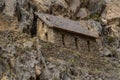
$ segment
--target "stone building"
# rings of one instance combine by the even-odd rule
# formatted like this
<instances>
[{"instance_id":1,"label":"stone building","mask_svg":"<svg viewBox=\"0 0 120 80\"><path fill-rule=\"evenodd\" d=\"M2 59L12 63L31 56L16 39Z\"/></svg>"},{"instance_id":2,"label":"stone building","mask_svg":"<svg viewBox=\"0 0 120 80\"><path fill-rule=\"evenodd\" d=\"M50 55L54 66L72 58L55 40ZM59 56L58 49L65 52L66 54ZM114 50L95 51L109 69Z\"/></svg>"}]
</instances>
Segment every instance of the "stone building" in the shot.
<instances>
[{"instance_id":1,"label":"stone building","mask_svg":"<svg viewBox=\"0 0 120 80\"><path fill-rule=\"evenodd\" d=\"M70 49L80 50L82 52L88 52L97 51L98 47L96 43L96 39L100 38L99 37L98 33L95 30L91 31L90 31L88 27L83 25L82 23L81 25L79 21L75 21L68 19L58 16L49 15L49 14L40 13L36 13L37 16L39 17L37 25L37 35L40 36L41 40L46 41L52 43L59 44L57 45L63 46Z\"/></svg>"}]
</instances>

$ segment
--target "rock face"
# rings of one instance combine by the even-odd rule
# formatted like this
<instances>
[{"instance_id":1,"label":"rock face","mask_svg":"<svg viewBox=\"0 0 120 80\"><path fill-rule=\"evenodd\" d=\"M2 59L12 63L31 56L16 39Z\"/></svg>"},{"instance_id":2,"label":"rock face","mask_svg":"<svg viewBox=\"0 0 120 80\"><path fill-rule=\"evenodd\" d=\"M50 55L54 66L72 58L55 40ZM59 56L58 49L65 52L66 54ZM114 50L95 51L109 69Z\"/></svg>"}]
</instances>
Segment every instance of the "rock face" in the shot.
<instances>
[{"instance_id":1,"label":"rock face","mask_svg":"<svg viewBox=\"0 0 120 80\"><path fill-rule=\"evenodd\" d=\"M56 50L56 49L58 46L53 45L49 45L40 40L36 37L37 38L30 38L30 36L16 32L6 31L2 31L4 32L0 32L0 80L52 80L56 79L57 80L86 80L93 79L91 80L101 79L110 80L111 78L114 80L119 80L119 61L116 60L118 59L112 58L115 60L111 60L111 58L107 58L107 60L105 60L106 58L99 57L98 54L94 55L92 54L94 53L89 54L85 53L80 53L76 51L72 50L69 50L61 48ZM108 50L104 50L107 52L105 56L108 56L112 54L108 52L110 51ZM84 45L80 48L86 50L87 47ZM84 39L82 42L80 39L81 44L86 44ZM50 52L53 50L55 52ZM71 36L67 36L65 37L69 37ZM89 47L93 47L92 45ZM46 49L47 51L43 50ZM72 46L67 46L70 47ZM108 73L111 72L113 73Z\"/></svg>"},{"instance_id":2,"label":"rock face","mask_svg":"<svg viewBox=\"0 0 120 80\"><path fill-rule=\"evenodd\" d=\"M3 12L5 14L9 16L13 16L12 17L15 15L16 5L16 0L5 0L5 8Z\"/></svg>"},{"instance_id":3,"label":"rock face","mask_svg":"<svg viewBox=\"0 0 120 80\"><path fill-rule=\"evenodd\" d=\"M120 18L120 13L119 15L120 11L120 2L118 1L114 2L111 2L107 3L105 12L104 16L105 14L105 19L108 20L116 19Z\"/></svg>"},{"instance_id":4,"label":"rock face","mask_svg":"<svg viewBox=\"0 0 120 80\"><path fill-rule=\"evenodd\" d=\"M113 45L115 49L116 48L119 48L119 44L118 46L120 39L119 37L120 33L119 34L120 29L119 26L120 28L120 1L118 0L114 0L116 1L113 0L112 1L108 1L106 5L106 9L104 11L102 15L102 19L101 19L103 22L107 27L105 27L106 29L105 33L106 32L107 32L106 37L107 35L106 40L109 45Z\"/></svg>"},{"instance_id":5,"label":"rock face","mask_svg":"<svg viewBox=\"0 0 120 80\"><path fill-rule=\"evenodd\" d=\"M120 80L120 57L119 59L120 47L120 0L0 0L0 80ZM52 21L49 21L51 19L48 15L44 16L42 14L42 18L40 18L35 14L36 12L46 14L56 17L58 18L54 19L52 17ZM52 44L52 43L56 43L60 45ZM63 17L59 20L58 17ZM45 21L45 19L48 20L48 22ZM81 28L81 26L85 28ZM95 38L99 36L99 38ZM51 43L47 43L47 41ZM96 34L97 31L97 36Z\"/></svg>"},{"instance_id":6,"label":"rock face","mask_svg":"<svg viewBox=\"0 0 120 80\"><path fill-rule=\"evenodd\" d=\"M96 14L100 14L101 13L103 9L105 4L104 1L105 0L89 0L91 1L87 0L82 0L84 1L78 0L33 0L35 1L38 8L38 11L48 13L55 15L59 15L73 19L78 19L79 17L79 20L81 15L82 17L82 12L80 15L81 9L82 8L86 8L86 10L84 10L84 13L86 13L85 16L87 15L88 18L88 15ZM88 11L87 13L85 12Z\"/></svg>"},{"instance_id":7,"label":"rock face","mask_svg":"<svg viewBox=\"0 0 120 80\"><path fill-rule=\"evenodd\" d=\"M34 14L34 13L36 10L34 6L31 1L27 0L18 0L17 3L16 10L16 14L18 18L18 20L20 23L19 22L19 26L21 30L21 31L26 32L30 34L30 33L35 34L34 32L35 28L33 28L37 26L35 26L36 22L35 23L36 20Z\"/></svg>"},{"instance_id":8,"label":"rock face","mask_svg":"<svg viewBox=\"0 0 120 80\"><path fill-rule=\"evenodd\" d=\"M35 28L33 27L37 27L34 25L36 24L35 20L36 22L36 17L34 16L34 12L37 10L35 6L33 5L32 1L28 0L1 0L0 3L1 4L0 7L0 13L1 11L2 15L5 15L7 19L7 17L13 18L17 18L17 19L19 23L19 28L21 32L26 32L30 34L33 34L34 36L35 32Z\"/></svg>"}]
</instances>

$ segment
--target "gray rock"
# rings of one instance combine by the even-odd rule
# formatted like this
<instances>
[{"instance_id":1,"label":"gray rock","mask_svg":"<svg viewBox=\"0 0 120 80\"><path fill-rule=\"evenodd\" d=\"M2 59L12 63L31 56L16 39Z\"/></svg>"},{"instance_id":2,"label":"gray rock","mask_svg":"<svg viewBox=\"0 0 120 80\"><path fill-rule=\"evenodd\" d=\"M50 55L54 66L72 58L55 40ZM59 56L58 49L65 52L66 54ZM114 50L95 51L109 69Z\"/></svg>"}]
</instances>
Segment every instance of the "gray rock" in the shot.
<instances>
[{"instance_id":1,"label":"gray rock","mask_svg":"<svg viewBox=\"0 0 120 80\"><path fill-rule=\"evenodd\" d=\"M5 65L4 64L0 62L0 79L2 76L3 72L5 72Z\"/></svg>"},{"instance_id":2,"label":"gray rock","mask_svg":"<svg viewBox=\"0 0 120 80\"><path fill-rule=\"evenodd\" d=\"M105 48L101 51L100 52L101 57L112 57L113 54L109 49Z\"/></svg>"},{"instance_id":3,"label":"gray rock","mask_svg":"<svg viewBox=\"0 0 120 80\"><path fill-rule=\"evenodd\" d=\"M77 11L79 8L81 3L80 0L71 0L70 3L70 9L73 13L77 12Z\"/></svg>"},{"instance_id":4,"label":"gray rock","mask_svg":"<svg viewBox=\"0 0 120 80\"><path fill-rule=\"evenodd\" d=\"M54 68L53 70L52 79L55 79L60 80L60 73L59 69Z\"/></svg>"},{"instance_id":5,"label":"gray rock","mask_svg":"<svg viewBox=\"0 0 120 80\"><path fill-rule=\"evenodd\" d=\"M18 78L18 80L28 80L31 78L29 77L34 77L35 78L36 73L35 72L35 68L34 70L35 65L39 63L40 62L36 60L36 57L38 57L34 55L36 54L32 52L29 52L25 53L17 58L15 62L15 66L14 69L15 67L16 78Z\"/></svg>"},{"instance_id":6,"label":"gray rock","mask_svg":"<svg viewBox=\"0 0 120 80\"><path fill-rule=\"evenodd\" d=\"M117 56L120 60L120 49L118 49L116 50Z\"/></svg>"},{"instance_id":7,"label":"gray rock","mask_svg":"<svg viewBox=\"0 0 120 80\"><path fill-rule=\"evenodd\" d=\"M16 13L16 14L18 18L20 31L23 32L30 34L32 33L32 31L36 30L34 29L35 27L35 17L33 13L35 13L33 12L37 10L36 9L32 3L31 1L27 0L17 0ZM30 7L27 7L28 6Z\"/></svg>"},{"instance_id":8,"label":"gray rock","mask_svg":"<svg viewBox=\"0 0 120 80\"><path fill-rule=\"evenodd\" d=\"M5 2L5 8L3 12L5 14L9 16L12 16L13 17L15 13L16 5L16 0L4 0Z\"/></svg>"},{"instance_id":9,"label":"gray rock","mask_svg":"<svg viewBox=\"0 0 120 80\"><path fill-rule=\"evenodd\" d=\"M27 42L23 43L24 48L29 47L27 48L31 48L33 46L33 42L29 41L25 41Z\"/></svg>"},{"instance_id":10,"label":"gray rock","mask_svg":"<svg viewBox=\"0 0 120 80\"><path fill-rule=\"evenodd\" d=\"M57 66L53 65L55 64L49 63L49 65L47 65L49 69L55 68Z\"/></svg>"},{"instance_id":11,"label":"gray rock","mask_svg":"<svg viewBox=\"0 0 120 80\"><path fill-rule=\"evenodd\" d=\"M100 35L102 31L102 28L101 23L96 21L92 19L89 19L88 22L91 26L92 28L99 32Z\"/></svg>"},{"instance_id":12,"label":"gray rock","mask_svg":"<svg viewBox=\"0 0 120 80\"><path fill-rule=\"evenodd\" d=\"M60 76L60 79L63 80L71 80L71 79L66 72L62 72Z\"/></svg>"},{"instance_id":13,"label":"gray rock","mask_svg":"<svg viewBox=\"0 0 120 80\"><path fill-rule=\"evenodd\" d=\"M97 14L95 13L100 14L101 14L101 13L103 10L105 6L105 4L104 0L89 0L89 7L88 5L89 10L91 13L92 14Z\"/></svg>"},{"instance_id":14,"label":"gray rock","mask_svg":"<svg viewBox=\"0 0 120 80\"><path fill-rule=\"evenodd\" d=\"M80 17L81 19L88 18L89 14L86 8L81 8L77 14L77 17Z\"/></svg>"},{"instance_id":15,"label":"gray rock","mask_svg":"<svg viewBox=\"0 0 120 80\"><path fill-rule=\"evenodd\" d=\"M41 75L40 76L40 80L50 80L52 76L51 72L47 69L45 67Z\"/></svg>"},{"instance_id":16,"label":"gray rock","mask_svg":"<svg viewBox=\"0 0 120 80\"><path fill-rule=\"evenodd\" d=\"M5 49L8 53L12 53L14 55L16 53L16 49L14 45L12 44L8 44Z\"/></svg>"}]
</instances>

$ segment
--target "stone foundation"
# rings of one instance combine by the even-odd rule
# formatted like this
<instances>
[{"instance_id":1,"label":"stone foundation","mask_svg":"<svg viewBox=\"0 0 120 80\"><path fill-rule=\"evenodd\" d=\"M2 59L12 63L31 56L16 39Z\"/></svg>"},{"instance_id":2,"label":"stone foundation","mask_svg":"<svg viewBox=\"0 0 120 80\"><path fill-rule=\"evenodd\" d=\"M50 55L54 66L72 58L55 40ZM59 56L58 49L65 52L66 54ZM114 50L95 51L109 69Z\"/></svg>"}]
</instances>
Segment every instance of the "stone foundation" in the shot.
<instances>
[{"instance_id":1,"label":"stone foundation","mask_svg":"<svg viewBox=\"0 0 120 80\"><path fill-rule=\"evenodd\" d=\"M52 43L57 44L61 46L63 46L67 48L75 50L79 50L79 51L84 53L85 52L97 52L98 50L98 46L96 40L93 38L84 36L79 34L73 33L63 30L57 29L50 27L45 24L40 20L38 20L37 28L38 32L37 30L37 35L39 36L41 40Z\"/></svg>"}]
</instances>

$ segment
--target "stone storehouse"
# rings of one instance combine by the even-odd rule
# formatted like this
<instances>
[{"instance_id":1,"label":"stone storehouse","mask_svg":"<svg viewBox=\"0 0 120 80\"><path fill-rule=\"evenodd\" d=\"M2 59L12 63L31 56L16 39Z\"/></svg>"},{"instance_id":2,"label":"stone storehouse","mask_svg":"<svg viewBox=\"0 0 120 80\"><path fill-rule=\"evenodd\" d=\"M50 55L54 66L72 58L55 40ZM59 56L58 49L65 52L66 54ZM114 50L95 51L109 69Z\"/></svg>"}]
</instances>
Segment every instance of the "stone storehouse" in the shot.
<instances>
[{"instance_id":1,"label":"stone storehouse","mask_svg":"<svg viewBox=\"0 0 120 80\"><path fill-rule=\"evenodd\" d=\"M98 48L96 40L99 36L98 37L98 33L90 31L87 27L80 24L80 22L67 19L59 16L55 16L47 14L41 13L36 13L36 14L39 18L37 26L37 35L40 36L41 40L57 44L62 46L66 46L64 47L71 49L80 50L82 52L88 52L97 51Z\"/></svg>"}]
</instances>

